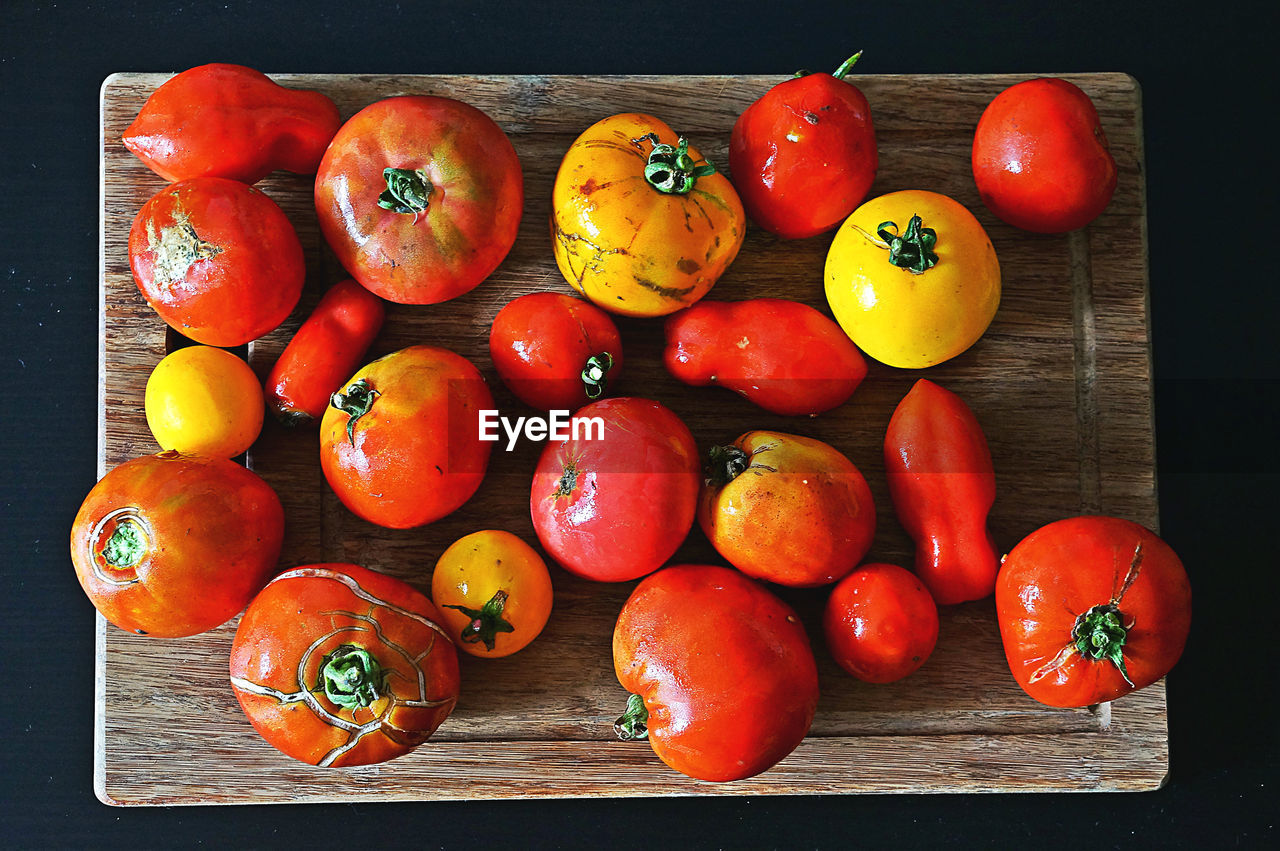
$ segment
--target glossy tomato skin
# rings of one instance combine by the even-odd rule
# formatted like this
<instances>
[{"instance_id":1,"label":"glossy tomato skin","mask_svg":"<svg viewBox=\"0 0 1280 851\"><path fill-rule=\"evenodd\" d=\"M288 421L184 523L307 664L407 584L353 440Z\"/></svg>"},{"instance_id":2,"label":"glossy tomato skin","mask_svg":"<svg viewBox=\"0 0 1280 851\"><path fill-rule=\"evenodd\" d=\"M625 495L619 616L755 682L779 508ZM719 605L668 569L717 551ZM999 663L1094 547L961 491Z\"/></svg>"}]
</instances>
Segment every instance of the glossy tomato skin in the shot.
<instances>
[{"instance_id":1,"label":"glossy tomato skin","mask_svg":"<svg viewBox=\"0 0 1280 851\"><path fill-rule=\"evenodd\" d=\"M626 602L618 618L613 635L613 657L617 678L624 688L644 699L649 742L662 762L692 778L721 782L743 779L767 770L792 752L809 731L819 697L817 671L808 638L795 612L761 585L731 569L717 566L682 565L666 568L642 580Z\"/></svg>"},{"instance_id":2,"label":"glossy tomato skin","mask_svg":"<svg viewBox=\"0 0 1280 851\"><path fill-rule=\"evenodd\" d=\"M308 564L282 572L253 600L241 620L231 650L229 668L232 689L251 723L267 742L294 759L324 767L344 767L381 762L401 756L427 740L454 709L460 688L457 652L441 625L441 616L429 599L402 581L354 564ZM354 682L341 677L355 668Z\"/></svg>"},{"instance_id":3,"label":"glossy tomato skin","mask_svg":"<svg viewBox=\"0 0 1280 851\"><path fill-rule=\"evenodd\" d=\"M1117 185L1117 169L1094 104L1087 94L1070 82L1054 78L1041 78L1018 83L999 94L983 113L976 130L972 150L972 170L982 202L1000 219L1021 229L1041 233L1061 233L1081 228L1096 218L1109 204Z\"/></svg>"},{"instance_id":4,"label":"glossy tomato skin","mask_svg":"<svg viewBox=\"0 0 1280 851\"><path fill-rule=\"evenodd\" d=\"M141 294L162 319L180 333L201 344L223 347L240 346L278 327L298 303L305 277L305 260L298 236L282 210L258 189L224 178L195 178L164 187L143 205L133 222L129 238L130 265Z\"/></svg>"},{"instance_id":5,"label":"glossy tomato skin","mask_svg":"<svg viewBox=\"0 0 1280 851\"><path fill-rule=\"evenodd\" d=\"M873 184L878 166L878 152L870 109L866 97L851 83L827 73L810 73L775 85L742 113L735 123L730 140L729 157L733 182L752 221L783 238L805 238L830 230L844 220L865 197Z\"/></svg>"},{"instance_id":6,"label":"glossy tomato skin","mask_svg":"<svg viewBox=\"0 0 1280 851\"><path fill-rule=\"evenodd\" d=\"M835 586L824 608L823 629L828 649L840 667L861 681L873 683L890 683L906 677L920 668L935 649L939 630L938 608L923 583L911 572L892 564L875 563L861 566Z\"/></svg>"},{"instance_id":7,"label":"glossy tomato skin","mask_svg":"<svg viewBox=\"0 0 1280 851\"><path fill-rule=\"evenodd\" d=\"M709 476L704 480L699 500L698 522L721 556L749 576L789 586L810 587L833 583L853 569L869 549L874 537L876 516L872 494L864 477L849 459L833 447L815 439L773 431L751 431L740 436L732 445L713 450ZM738 465L726 471L726 464Z\"/></svg>"},{"instance_id":8,"label":"glossy tomato skin","mask_svg":"<svg viewBox=\"0 0 1280 851\"><path fill-rule=\"evenodd\" d=\"M582 431L577 439L548 443L539 460L532 483L530 505L534 528L544 549L569 572L589 579L614 582L634 579L658 569L675 552L693 526L701 478L697 448L689 428L662 404L642 398L624 397L598 401L581 409L573 419L585 422L599 417L603 430Z\"/></svg>"},{"instance_id":9,"label":"glossy tomato skin","mask_svg":"<svg viewBox=\"0 0 1280 851\"><path fill-rule=\"evenodd\" d=\"M836 323L808 305L784 299L762 298L738 302L703 301L666 319L664 361L668 372L682 382L695 386L716 385L726 387L770 412L785 415L814 415L839 406L849 399L867 373L867 363L853 343Z\"/></svg>"},{"instance_id":10,"label":"glossy tomato skin","mask_svg":"<svg viewBox=\"0 0 1280 851\"><path fill-rule=\"evenodd\" d=\"M539 409L574 411L608 391L608 385L621 375L624 360L620 335L616 326L608 314L588 301L561 293L542 292L523 295L511 301L499 311L491 327L489 343L492 360L505 385L523 402ZM593 357L608 365L600 379L585 384L584 373Z\"/></svg>"},{"instance_id":11,"label":"glossy tomato skin","mask_svg":"<svg viewBox=\"0 0 1280 851\"><path fill-rule=\"evenodd\" d=\"M481 374L468 360L444 348L416 345L380 358L357 371L345 385L347 401L354 405L359 397L368 404L366 414L329 404L320 425L321 467L330 486L350 511L371 522L390 528L410 528L433 522L457 509L476 492L485 474L492 443L479 440L479 411L494 408L493 398Z\"/></svg>"},{"instance_id":12,"label":"glossy tomato skin","mask_svg":"<svg viewBox=\"0 0 1280 851\"><path fill-rule=\"evenodd\" d=\"M82 588L106 619L125 631L162 637L190 636L213 629L238 614L274 572L283 542L284 514L278 495L260 477L230 460L168 452L136 458L114 468L93 487L78 512L71 531L71 556ZM131 536L137 548L126 546Z\"/></svg>"},{"instance_id":13,"label":"glossy tomato skin","mask_svg":"<svg viewBox=\"0 0 1280 851\"><path fill-rule=\"evenodd\" d=\"M171 182L198 177L221 177L252 184L278 168L301 174L314 174L326 148L342 122L333 101L319 92L281 87L259 70L220 62L190 68L165 82L151 95L122 138L123 144L157 174Z\"/></svg>"},{"instance_id":14,"label":"glossy tomato skin","mask_svg":"<svg viewBox=\"0 0 1280 851\"><path fill-rule=\"evenodd\" d=\"M1056 521L1027 536L1005 557L996 586L996 609L1006 656L1015 679L1032 698L1054 707L1081 707L1112 700L1152 684L1169 672L1183 651L1190 627L1191 593L1186 570L1173 550L1150 530L1130 521L1106 516L1082 516ZM1122 658L1127 678L1110 659L1088 659L1076 648L1074 631L1080 619L1095 607L1113 605L1124 632Z\"/></svg>"},{"instance_id":15,"label":"glossy tomato skin","mask_svg":"<svg viewBox=\"0 0 1280 851\"><path fill-rule=\"evenodd\" d=\"M319 166L315 187L315 203L321 231L341 263L358 282L380 297L398 303L434 305L472 290L498 267L514 243L523 209L523 176L514 147L498 125L480 110L459 101L435 96L400 96L379 101L362 109L339 129ZM418 189L426 208L399 211L379 206L379 200L389 189L387 168L422 173L429 184Z\"/></svg>"}]
</instances>

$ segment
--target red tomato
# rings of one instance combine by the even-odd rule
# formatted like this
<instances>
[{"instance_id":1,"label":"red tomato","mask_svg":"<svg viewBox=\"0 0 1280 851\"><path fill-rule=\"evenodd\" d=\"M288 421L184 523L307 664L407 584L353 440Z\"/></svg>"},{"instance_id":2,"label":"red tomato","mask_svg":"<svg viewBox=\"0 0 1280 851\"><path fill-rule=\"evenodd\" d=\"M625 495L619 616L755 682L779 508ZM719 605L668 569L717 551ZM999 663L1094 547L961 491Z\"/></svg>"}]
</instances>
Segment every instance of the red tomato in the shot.
<instances>
[{"instance_id":1,"label":"red tomato","mask_svg":"<svg viewBox=\"0 0 1280 851\"><path fill-rule=\"evenodd\" d=\"M283 211L261 191L230 179L196 178L167 186L147 201L135 217L129 237L130 266L143 297L167 324L197 343L234 348L270 332L284 321L299 301L305 277L305 259L299 238Z\"/></svg>"},{"instance_id":2,"label":"red tomato","mask_svg":"<svg viewBox=\"0 0 1280 851\"><path fill-rule=\"evenodd\" d=\"M493 363L506 386L525 403L544 410L575 410L605 394L608 384L621 374L623 359L621 340L616 326L605 311L584 300L560 293L543 292L527 294L511 301L498 312L491 328L489 343Z\"/></svg>"},{"instance_id":3,"label":"red tomato","mask_svg":"<svg viewBox=\"0 0 1280 851\"><path fill-rule=\"evenodd\" d=\"M860 203L873 184L878 165L878 154L869 104L861 91L843 78L861 55L860 51L832 74L807 73L775 85L738 117L731 135L729 155L733 183L749 216L756 224L784 238L808 237L829 230L842 222Z\"/></svg>"},{"instance_id":4,"label":"red tomato","mask_svg":"<svg viewBox=\"0 0 1280 851\"><path fill-rule=\"evenodd\" d=\"M765 588L736 571L724 567L681 565L665 569L641 581L622 608L613 633L614 668L620 683L633 695L616 728L621 738L647 738L660 759L674 769L697 779L723 782L746 778L764 772L792 752L809 731L819 697L817 669L806 633L794 611Z\"/></svg>"},{"instance_id":5,"label":"red tomato","mask_svg":"<svg viewBox=\"0 0 1280 851\"><path fill-rule=\"evenodd\" d=\"M480 373L468 360L448 350L429 346L413 346L383 357L359 370L334 397L321 422L321 467L328 482L345 506L362 518L389 528L410 528L433 522L457 509L473 495L484 478L492 443L479 440L479 411L494 409L493 399Z\"/></svg>"},{"instance_id":6,"label":"red tomato","mask_svg":"<svg viewBox=\"0 0 1280 851\"><path fill-rule=\"evenodd\" d=\"M415 304L441 303L470 291L498 267L515 241L523 206L523 181L519 160L509 139L492 119L474 107L445 97L403 96L378 101L357 113L337 132L320 165L315 185L315 203L322 234L348 272L370 291L393 302Z\"/></svg>"},{"instance_id":7,"label":"red tomato","mask_svg":"<svg viewBox=\"0 0 1280 851\"><path fill-rule=\"evenodd\" d=\"M666 345L664 360L668 371L680 381L695 386L720 385L774 413L786 415L812 415L835 408L848 400L868 372L865 359L840 326L820 312L802 303L782 299L762 298L733 303L704 301L671 316L665 323Z\"/></svg>"},{"instance_id":8,"label":"red tomato","mask_svg":"<svg viewBox=\"0 0 1280 851\"><path fill-rule=\"evenodd\" d=\"M1080 88L1064 80L1046 77L1018 83L999 94L985 110L977 126L972 149L972 170L982 202L1000 219L1018 228L1039 233L1060 233L1084 227L1106 208L1117 186L1117 170L1093 102Z\"/></svg>"},{"instance_id":9,"label":"red tomato","mask_svg":"<svg viewBox=\"0 0 1280 851\"><path fill-rule=\"evenodd\" d=\"M692 528L701 479L696 445L690 431L676 415L658 402L637 398L606 399L583 407L572 419L582 428L577 438L548 444L540 457L531 488L530 505L534 528L544 549L571 573L599 581L623 581L637 578L658 569L674 553Z\"/></svg>"},{"instance_id":10,"label":"red tomato","mask_svg":"<svg viewBox=\"0 0 1280 851\"><path fill-rule=\"evenodd\" d=\"M459 693L459 669L456 649L441 625L441 616L431 601L404 582L351 564L314 564L291 569L277 576L252 602L241 619L231 650L229 672L235 696L259 735L286 755L313 765L341 767L377 763L403 755L427 740L452 711Z\"/></svg>"},{"instance_id":11,"label":"red tomato","mask_svg":"<svg viewBox=\"0 0 1280 851\"><path fill-rule=\"evenodd\" d=\"M889 683L906 677L921 667L933 651L938 637L939 623L937 608L929 592L914 574L896 565L878 563L861 566L835 586L824 609L823 628L828 648L836 662L854 677L870 683Z\"/></svg>"},{"instance_id":12,"label":"red tomato","mask_svg":"<svg viewBox=\"0 0 1280 851\"><path fill-rule=\"evenodd\" d=\"M1191 593L1185 569L1173 550L1152 532L1133 522L1105 516L1085 516L1056 521L1027 536L1005 557L996 586L996 608L1006 656L1015 679L1031 697L1050 706L1079 707L1109 701L1152 684L1169 672L1183 651L1190 627Z\"/></svg>"},{"instance_id":13,"label":"red tomato","mask_svg":"<svg viewBox=\"0 0 1280 851\"><path fill-rule=\"evenodd\" d=\"M71 556L82 588L107 620L128 632L165 637L189 636L213 629L236 615L268 580L277 563L283 542L284 516L279 497L260 477L230 460L168 452L130 460L108 472L89 493L75 519L71 534Z\"/></svg>"}]
</instances>

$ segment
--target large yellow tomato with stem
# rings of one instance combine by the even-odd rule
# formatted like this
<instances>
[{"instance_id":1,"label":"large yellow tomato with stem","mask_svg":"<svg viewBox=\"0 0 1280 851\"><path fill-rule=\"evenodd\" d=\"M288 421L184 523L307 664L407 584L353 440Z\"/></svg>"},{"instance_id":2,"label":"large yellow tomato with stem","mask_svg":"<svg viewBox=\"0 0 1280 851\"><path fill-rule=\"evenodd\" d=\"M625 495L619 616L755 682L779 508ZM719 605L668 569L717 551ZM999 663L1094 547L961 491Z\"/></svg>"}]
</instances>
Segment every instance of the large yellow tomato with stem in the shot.
<instances>
[{"instance_id":1,"label":"large yellow tomato with stem","mask_svg":"<svg viewBox=\"0 0 1280 851\"><path fill-rule=\"evenodd\" d=\"M727 178L703 158L699 151L659 119L644 114L628 113L605 118L590 127L573 143L562 161L553 188L551 230L556 261L567 282L598 306L621 315L647 317L668 315L701 299L736 257L745 233L745 214L740 199Z\"/></svg>"},{"instance_id":2,"label":"large yellow tomato with stem","mask_svg":"<svg viewBox=\"0 0 1280 851\"><path fill-rule=\"evenodd\" d=\"M996 313L1001 293L1000 267L992 245L980 222L961 204L945 195L921 190L907 190L876 197L857 208L842 225L829 248L825 269L825 292L835 318L852 340L868 355L889 366L922 369L948 360L967 350L983 335Z\"/></svg>"}]
</instances>

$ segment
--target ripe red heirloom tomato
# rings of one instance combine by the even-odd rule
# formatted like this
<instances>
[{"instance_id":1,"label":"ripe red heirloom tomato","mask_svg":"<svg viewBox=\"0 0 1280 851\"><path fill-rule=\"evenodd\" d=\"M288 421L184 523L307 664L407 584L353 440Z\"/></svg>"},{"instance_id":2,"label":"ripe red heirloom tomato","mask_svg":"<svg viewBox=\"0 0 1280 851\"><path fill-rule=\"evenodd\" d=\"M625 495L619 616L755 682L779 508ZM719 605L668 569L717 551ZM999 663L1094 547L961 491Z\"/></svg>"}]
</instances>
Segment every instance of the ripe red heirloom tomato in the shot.
<instances>
[{"instance_id":1,"label":"ripe red heirloom tomato","mask_svg":"<svg viewBox=\"0 0 1280 851\"><path fill-rule=\"evenodd\" d=\"M693 526L701 476L696 445L688 427L672 412L660 403L645 399L625 397L598 401L584 407L572 418L580 433L566 441L549 443L541 455L533 479L530 502L533 525L543 548L571 573L599 581L626 581L653 572L672 556Z\"/></svg>"},{"instance_id":2,"label":"ripe red heirloom tomato","mask_svg":"<svg viewBox=\"0 0 1280 851\"><path fill-rule=\"evenodd\" d=\"M834 74L804 73L774 86L740 115L732 131L729 153L733 181L749 217L760 226L784 238L806 238L829 230L843 221L860 203L873 184L878 165L878 153L869 105L863 93L844 78L862 52L848 59Z\"/></svg>"},{"instance_id":3,"label":"ripe red heirloom tomato","mask_svg":"<svg viewBox=\"0 0 1280 851\"><path fill-rule=\"evenodd\" d=\"M1083 516L1056 521L1027 536L1005 557L996 586L996 609L1005 652L1015 680L1033 698L1052 707L1081 707L1112 700L1154 683L1170 671L1182 653L1190 628L1191 592L1184 566L1169 546L1152 532L1131 521L1106 516Z\"/></svg>"},{"instance_id":4,"label":"ripe red heirloom tomato","mask_svg":"<svg viewBox=\"0 0 1280 851\"><path fill-rule=\"evenodd\" d=\"M836 662L846 671L860 680L873 683L888 683L904 678L921 667L935 648L939 630L937 607L925 586L913 573L895 565L876 563L861 566L835 586L824 608L823 629L828 648Z\"/></svg>"},{"instance_id":5,"label":"ripe red heirloom tomato","mask_svg":"<svg viewBox=\"0 0 1280 851\"><path fill-rule=\"evenodd\" d=\"M213 629L236 615L267 581L277 562L283 542L284 513L278 496L259 476L230 460L168 451L127 461L107 473L89 493L76 516L71 533L71 555L81 586L105 619L126 631L164 637L190 636Z\"/></svg>"},{"instance_id":6,"label":"ripe red heirloom tomato","mask_svg":"<svg viewBox=\"0 0 1280 851\"><path fill-rule=\"evenodd\" d=\"M809 731L819 697L817 669L806 633L794 611L759 584L732 569L716 566L681 565L664 569L640 582L621 610L613 635L613 659L618 680L632 695L615 729L622 739L647 737L657 757L674 769L697 779L722 782L746 778L767 770L792 752Z\"/></svg>"},{"instance_id":7,"label":"ripe red heirloom tomato","mask_svg":"<svg viewBox=\"0 0 1280 851\"><path fill-rule=\"evenodd\" d=\"M515 241L523 206L523 180L519 160L509 139L492 119L469 104L443 97L401 95L366 106L341 127L330 144L319 167L315 185L315 202L321 232L341 263L358 282L380 297L397 303L432 304L452 299L473 289L500 265Z\"/></svg>"},{"instance_id":8,"label":"ripe red heirloom tomato","mask_svg":"<svg viewBox=\"0 0 1280 851\"><path fill-rule=\"evenodd\" d=\"M220 178L196 178L166 186L145 203L134 220L129 237L130 266L141 293L164 321L194 342L223 347L239 346L264 335L282 323L298 303L305 277L305 259L299 238L283 211L260 190L232 180Z\"/></svg>"},{"instance_id":9,"label":"ripe red heirloom tomato","mask_svg":"<svg viewBox=\"0 0 1280 851\"><path fill-rule=\"evenodd\" d=\"M867 373L866 361L838 324L806 304L782 299L762 298L738 302L703 301L670 317L665 323L666 345L663 358L669 373L684 383L696 386L719 385L727 388L771 412L786 415L813 415L836 407L848 400Z\"/></svg>"},{"instance_id":10,"label":"ripe red heirloom tomato","mask_svg":"<svg viewBox=\"0 0 1280 851\"><path fill-rule=\"evenodd\" d=\"M1006 89L989 104L978 123L972 149L972 170L982 202L1002 220L1021 229L1042 233L1060 233L1084 227L1106 208L1117 186L1117 170L1095 107L1088 95L1069 81L1053 78L1028 80Z\"/></svg>"},{"instance_id":11,"label":"ripe red heirloom tomato","mask_svg":"<svg viewBox=\"0 0 1280 851\"><path fill-rule=\"evenodd\" d=\"M587 301L560 293L543 292L527 294L511 301L501 309L493 321L489 341L492 360L505 385L526 404L545 410L574 410L604 395L610 382L617 379L622 370L623 356L620 336L616 326L606 312Z\"/></svg>"},{"instance_id":12,"label":"ripe red heirloom tomato","mask_svg":"<svg viewBox=\"0 0 1280 851\"><path fill-rule=\"evenodd\" d=\"M317 564L298 567L281 573L253 600L240 622L231 651L229 669L231 685L251 724L266 741L292 758L323 767L342 767L377 763L403 755L427 740L452 711L460 691L457 652L441 625L441 616L431 601L404 582L352 564Z\"/></svg>"},{"instance_id":13,"label":"ripe red heirloom tomato","mask_svg":"<svg viewBox=\"0 0 1280 851\"><path fill-rule=\"evenodd\" d=\"M479 411L493 409L493 399L481 374L468 360L444 348L415 345L383 357L360 369L333 398L320 423L321 467L330 486L350 511L371 522L391 528L410 528L433 522L457 509L473 495L484 477L492 444L479 440Z\"/></svg>"}]
</instances>

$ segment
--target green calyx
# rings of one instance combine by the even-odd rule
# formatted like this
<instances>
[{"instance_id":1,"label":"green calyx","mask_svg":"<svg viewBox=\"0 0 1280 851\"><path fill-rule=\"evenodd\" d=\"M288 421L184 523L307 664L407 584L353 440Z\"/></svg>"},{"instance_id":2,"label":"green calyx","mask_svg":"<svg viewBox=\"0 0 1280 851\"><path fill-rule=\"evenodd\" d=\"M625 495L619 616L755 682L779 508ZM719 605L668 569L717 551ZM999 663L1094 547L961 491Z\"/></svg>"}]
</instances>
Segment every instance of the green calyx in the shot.
<instances>
[{"instance_id":1,"label":"green calyx","mask_svg":"<svg viewBox=\"0 0 1280 851\"><path fill-rule=\"evenodd\" d=\"M359 379L348 387L345 393L341 392L334 393L330 401L331 406L350 415L345 429L349 442L354 446L354 428L358 420L370 411L375 399L380 395L378 391L372 388L366 379Z\"/></svg>"},{"instance_id":2,"label":"green calyx","mask_svg":"<svg viewBox=\"0 0 1280 851\"><path fill-rule=\"evenodd\" d=\"M889 263L917 274L921 274L936 265L939 259L933 250L937 243L937 234L935 230L922 227L922 218L913 214L904 233L899 237L897 224L892 221L881 222L877 229L877 234L886 245L889 251Z\"/></svg>"},{"instance_id":3,"label":"green calyx","mask_svg":"<svg viewBox=\"0 0 1280 851\"><path fill-rule=\"evenodd\" d=\"M686 194L694 188L697 178L715 173L716 167L707 160L695 161L688 153L688 142L683 136L679 137L676 147L660 142L656 133L650 133L631 141L638 143L648 141L652 146L644 171L645 180L657 190L666 194Z\"/></svg>"},{"instance_id":4,"label":"green calyx","mask_svg":"<svg viewBox=\"0 0 1280 851\"><path fill-rule=\"evenodd\" d=\"M1127 672L1123 656L1123 649L1127 636L1127 629L1123 622L1123 615L1113 602L1091 608L1078 617L1072 631L1072 640L1075 648L1083 657L1092 661L1109 661L1114 664L1129 685L1134 685Z\"/></svg>"},{"instance_id":5,"label":"green calyx","mask_svg":"<svg viewBox=\"0 0 1280 851\"><path fill-rule=\"evenodd\" d=\"M843 80L844 78L861 57L862 51L860 50L844 61L831 76L838 80ZM797 78L811 75L813 72L805 69L801 69L793 74L793 78Z\"/></svg>"},{"instance_id":6,"label":"green calyx","mask_svg":"<svg viewBox=\"0 0 1280 851\"><path fill-rule=\"evenodd\" d=\"M707 477L717 487L724 487L748 469L750 465L750 456L744 451L733 445L725 446L712 446L708 453Z\"/></svg>"},{"instance_id":7,"label":"green calyx","mask_svg":"<svg viewBox=\"0 0 1280 851\"><path fill-rule=\"evenodd\" d=\"M415 223L419 215L427 210L433 187L426 171L422 168L417 170L394 168L385 168L383 174L387 187L380 195L377 202L380 207L402 214L413 214Z\"/></svg>"},{"instance_id":8,"label":"green calyx","mask_svg":"<svg viewBox=\"0 0 1280 851\"><path fill-rule=\"evenodd\" d=\"M514 631L514 626L503 618L503 611L509 595L503 590L498 590L479 610L457 605L448 605L444 607L460 611L472 620L461 630L460 639L465 643L475 643L482 642L487 650L491 651L495 649L497 633L509 633Z\"/></svg>"},{"instance_id":9,"label":"green calyx","mask_svg":"<svg viewBox=\"0 0 1280 851\"><path fill-rule=\"evenodd\" d=\"M647 722L649 714L642 697L636 694L630 694L628 700L626 709L623 715L616 720L614 727L615 732L618 737L625 741L648 738Z\"/></svg>"},{"instance_id":10,"label":"green calyx","mask_svg":"<svg viewBox=\"0 0 1280 851\"><path fill-rule=\"evenodd\" d=\"M581 375L587 397L592 400L600 398L606 392L608 372L612 369L614 361L612 355L608 352L603 352L588 358Z\"/></svg>"},{"instance_id":11,"label":"green calyx","mask_svg":"<svg viewBox=\"0 0 1280 851\"><path fill-rule=\"evenodd\" d=\"M104 545L102 552L103 559L108 566L123 569L132 568L141 560L146 551L147 541L146 535L138 525L128 520L121 520Z\"/></svg>"},{"instance_id":12,"label":"green calyx","mask_svg":"<svg viewBox=\"0 0 1280 851\"><path fill-rule=\"evenodd\" d=\"M315 691L321 691L335 704L350 710L368 707L380 698L384 693L387 674L372 655L364 649L355 645L343 644L327 655L321 665Z\"/></svg>"}]
</instances>

